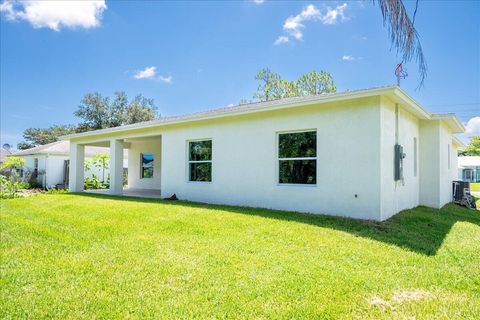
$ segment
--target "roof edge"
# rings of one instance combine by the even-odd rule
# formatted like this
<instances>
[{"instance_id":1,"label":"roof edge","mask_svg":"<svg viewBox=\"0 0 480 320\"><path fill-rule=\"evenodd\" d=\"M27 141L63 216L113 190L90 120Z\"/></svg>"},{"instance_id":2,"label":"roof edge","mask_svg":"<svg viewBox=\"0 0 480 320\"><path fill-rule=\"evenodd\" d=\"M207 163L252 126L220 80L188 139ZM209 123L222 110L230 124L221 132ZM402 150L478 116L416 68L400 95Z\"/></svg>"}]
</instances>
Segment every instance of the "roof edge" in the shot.
<instances>
[{"instance_id":1,"label":"roof edge","mask_svg":"<svg viewBox=\"0 0 480 320\"><path fill-rule=\"evenodd\" d=\"M179 124L187 122L207 120L228 117L250 114L310 105L318 103L326 103L334 101L342 101L352 99L356 99L379 95L392 94L397 86L385 86L376 88L342 92L333 94L302 97L297 97L293 99L282 99L236 106L227 108L220 108L209 111L169 117L117 127L103 129L61 136L60 140L67 140L92 136L99 134L104 134L129 131L144 128L150 128L165 125Z\"/></svg>"}]
</instances>

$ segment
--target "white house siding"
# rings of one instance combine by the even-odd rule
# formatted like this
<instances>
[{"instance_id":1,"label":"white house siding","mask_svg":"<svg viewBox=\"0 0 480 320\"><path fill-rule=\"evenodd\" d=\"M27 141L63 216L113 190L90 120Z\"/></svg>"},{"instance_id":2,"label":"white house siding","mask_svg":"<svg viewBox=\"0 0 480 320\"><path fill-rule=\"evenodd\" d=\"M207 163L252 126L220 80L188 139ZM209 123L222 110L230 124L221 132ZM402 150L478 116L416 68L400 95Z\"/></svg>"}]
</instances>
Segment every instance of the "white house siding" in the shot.
<instances>
[{"instance_id":1,"label":"white house siding","mask_svg":"<svg viewBox=\"0 0 480 320\"><path fill-rule=\"evenodd\" d=\"M37 158L38 160L38 170L40 173L45 172L46 166L46 156L44 155L30 155L28 156L21 156L25 161L25 165L23 169L26 171L29 170L27 171L33 172L34 168L34 164L35 160L33 159ZM39 175L38 178L38 182L42 184L43 185L45 185L45 175Z\"/></svg>"},{"instance_id":2,"label":"white house siding","mask_svg":"<svg viewBox=\"0 0 480 320\"><path fill-rule=\"evenodd\" d=\"M46 186L50 187L54 186L58 184L62 184L64 180L64 160L68 160L68 156L51 155L47 156L44 156L46 160Z\"/></svg>"},{"instance_id":3,"label":"white house siding","mask_svg":"<svg viewBox=\"0 0 480 320\"><path fill-rule=\"evenodd\" d=\"M454 147L451 131L444 123L440 123L439 129L440 151L440 197L439 195L440 200L439 207L441 207L448 203L452 201L452 184L453 180L456 180L457 164L458 159L455 146Z\"/></svg>"},{"instance_id":4,"label":"white house siding","mask_svg":"<svg viewBox=\"0 0 480 320\"><path fill-rule=\"evenodd\" d=\"M453 142L451 131L441 120L435 121L421 121L420 131L421 135L420 146L420 168L421 172L420 189L420 204L431 207L439 208L452 200L452 181L455 180L457 172L457 148ZM449 165L449 155L450 157L450 168Z\"/></svg>"},{"instance_id":5,"label":"white house siding","mask_svg":"<svg viewBox=\"0 0 480 320\"><path fill-rule=\"evenodd\" d=\"M366 219L380 220L380 141L380 106L378 97L364 99L327 105L306 107L240 117L179 125L162 130L162 171L161 190L164 197L176 193L179 198L188 200L237 205L255 206L269 208L348 216ZM277 132L317 129L317 186L278 185ZM188 140L212 139L213 153L212 183L188 182L187 157L187 148Z\"/></svg>"},{"instance_id":6,"label":"white house siding","mask_svg":"<svg viewBox=\"0 0 480 320\"><path fill-rule=\"evenodd\" d=\"M34 167L34 159L37 158L38 160L38 168L39 172L44 174L39 175L38 182L42 184L42 186L47 187L53 187L64 182L64 161L69 159L69 156L59 155L51 155L39 154L37 155L32 155L18 156L25 159L25 170L33 171ZM85 177L90 177L90 179L94 173L100 180L102 177L102 169L97 168L92 165L90 170L85 171ZM105 172L105 178L106 180L109 173L108 168ZM87 157L84 159L91 161L92 159L91 157Z\"/></svg>"},{"instance_id":7,"label":"white house siding","mask_svg":"<svg viewBox=\"0 0 480 320\"><path fill-rule=\"evenodd\" d=\"M414 167L414 138L417 138L417 151L419 150L419 122L418 118L405 110L400 105L398 109L398 143L403 146L403 150L406 156L403 160L403 181L394 181L394 152L396 125L395 104L387 98L382 98L381 121L381 192L381 212L382 220L387 219L400 211L418 206L419 202L419 178L420 176L419 163L417 162L417 173L415 176ZM419 157L417 152L417 161Z\"/></svg>"},{"instance_id":8,"label":"white house siding","mask_svg":"<svg viewBox=\"0 0 480 320\"><path fill-rule=\"evenodd\" d=\"M254 105L189 116L163 119L152 123L71 136L72 144L105 144L109 141L124 142L129 151L129 188L160 189L162 197L168 197L175 193L180 199L204 202L338 215L364 219L385 220L399 211L421 205L438 208L451 200L451 182L456 176L456 147L452 140L452 131L462 132L463 128L455 117L429 114L396 87L384 89L386 94L373 94L369 97L332 101L319 97L318 105L306 98L305 103L288 106L279 110L275 104ZM312 130L317 130L317 185L278 185L278 133ZM212 139L212 182L188 182L188 141ZM394 101L399 104L398 131L398 143L404 147L404 179L400 182L394 182L395 108ZM140 179L140 153L153 153L155 157L154 179ZM417 138L417 175L414 174L414 138ZM71 191L81 191L80 187L71 183ZM75 179L76 170L71 172L72 182ZM450 147L450 169L447 154Z\"/></svg>"},{"instance_id":9,"label":"white house siding","mask_svg":"<svg viewBox=\"0 0 480 320\"><path fill-rule=\"evenodd\" d=\"M160 138L137 142L133 142L128 150L128 184L129 188L148 189L155 189L159 190L161 185L161 142ZM154 169L153 178L140 178L141 167L141 154L150 153L154 155Z\"/></svg>"}]
</instances>

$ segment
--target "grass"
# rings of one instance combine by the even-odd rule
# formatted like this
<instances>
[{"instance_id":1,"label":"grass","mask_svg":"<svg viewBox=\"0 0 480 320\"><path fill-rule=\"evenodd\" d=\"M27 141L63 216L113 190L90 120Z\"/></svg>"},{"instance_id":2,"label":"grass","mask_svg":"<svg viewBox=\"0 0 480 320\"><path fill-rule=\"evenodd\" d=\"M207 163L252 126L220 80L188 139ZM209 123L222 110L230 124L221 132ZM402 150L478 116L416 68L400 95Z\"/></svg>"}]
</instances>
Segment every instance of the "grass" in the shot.
<instances>
[{"instance_id":1,"label":"grass","mask_svg":"<svg viewBox=\"0 0 480 320\"><path fill-rule=\"evenodd\" d=\"M250 208L204 205L195 203L112 197L96 195L57 194L1 201L1 240L0 319L31 318L228 318L401 319L410 318L473 319L480 315L480 213L451 205L439 210L422 207L404 212L382 223Z\"/></svg>"},{"instance_id":2,"label":"grass","mask_svg":"<svg viewBox=\"0 0 480 320\"><path fill-rule=\"evenodd\" d=\"M470 191L476 192L480 192L480 183L470 183Z\"/></svg>"}]
</instances>

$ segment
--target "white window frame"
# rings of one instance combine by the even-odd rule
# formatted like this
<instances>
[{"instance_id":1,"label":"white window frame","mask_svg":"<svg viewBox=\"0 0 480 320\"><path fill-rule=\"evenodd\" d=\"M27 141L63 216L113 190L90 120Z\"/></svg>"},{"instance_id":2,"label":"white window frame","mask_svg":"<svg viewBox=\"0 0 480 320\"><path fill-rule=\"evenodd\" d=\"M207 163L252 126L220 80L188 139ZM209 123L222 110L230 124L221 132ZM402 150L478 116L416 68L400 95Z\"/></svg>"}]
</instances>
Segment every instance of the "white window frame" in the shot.
<instances>
[{"instance_id":1,"label":"white window frame","mask_svg":"<svg viewBox=\"0 0 480 320\"><path fill-rule=\"evenodd\" d=\"M318 132L315 128L313 129L301 129L284 131L280 131L276 132L276 180L277 186L296 187L317 187L318 179ZM304 133L307 132L316 132L316 157L302 157L284 158L280 158L279 153L279 136L283 134L300 133ZM316 170L315 174L316 178L316 184L286 183L280 183L280 161L287 161L290 160L316 160Z\"/></svg>"},{"instance_id":2,"label":"white window frame","mask_svg":"<svg viewBox=\"0 0 480 320\"><path fill-rule=\"evenodd\" d=\"M214 154L213 156L214 151L213 140L212 138L204 138L202 139L191 139L186 141L186 157L187 161L186 176L186 181L190 183L195 183L208 184L213 182L213 160ZM207 160L193 161L190 160L190 143L193 142L201 142L204 141L211 141L211 160ZM194 181L190 180L191 175L190 168L190 164L194 164L195 163L211 163L211 180L209 181Z\"/></svg>"}]
</instances>

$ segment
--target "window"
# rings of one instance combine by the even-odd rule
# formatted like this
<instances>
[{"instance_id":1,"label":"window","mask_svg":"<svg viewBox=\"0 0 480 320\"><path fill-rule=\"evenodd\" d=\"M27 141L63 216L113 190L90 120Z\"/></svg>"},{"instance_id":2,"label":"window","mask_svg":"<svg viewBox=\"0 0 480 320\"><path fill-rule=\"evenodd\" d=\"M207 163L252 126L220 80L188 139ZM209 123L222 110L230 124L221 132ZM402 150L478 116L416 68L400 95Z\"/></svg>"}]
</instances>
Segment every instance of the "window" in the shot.
<instances>
[{"instance_id":1,"label":"window","mask_svg":"<svg viewBox=\"0 0 480 320\"><path fill-rule=\"evenodd\" d=\"M35 179L38 175L38 171L39 163L38 158L34 158L34 164L33 177L35 177Z\"/></svg>"},{"instance_id":2,"label":"window","mask_svg":"<svg viewBox=\"0 0 480 320\"><path fill-rule=\"evenodd\" d=\"M451 165L451 155L450 144L448 144L447 149L448 154L447 155L448 169L450 169Z\"/></svg>"},{"instance_id":3,"label":"window","mask_svg":"<svg viewBox=\"0 0 480 320\"><path fill-rule=\"evenodd\" d=\"M417 159L418 157L417 152L418 154L417 147L417 139L415 136L413 139L413 145L414 151L413 149L414 165L414 174L415 178L417 176L418 168Z\"/></svg>"},{"instance_id":4,"label":"window","mask_svg":"<svg viewBox=\"0 0 480 320\"><path fill-rule=\"evenodd\" d=\"M464 169L463 174L464 172L464 181L468 181L469 182L473 180L473 170L469 169Z\"/></svg>"},{"instance_id":5,"label":"window","mask_svg":"<svg viewBox=\"0 0 480 320\"><path fill-rule=\"evenodd\" d=\"M189 162L188 166L189 176L189 181L208 182L212 182L212 140L204 140L200 141L190 141L188 146Z\"/></svg>"},{"instance_id":6,"label":"window","mask_svg":"<svg viewBox=\"0 0 480 320\"><path fill-rule=\"evenodd\" d=\"M144 155L142 152L141 157L141 172L140 174L141 178L153 178L154 168L154 155L149 153L145 153Z\"/></svg>"},{"instance_id":7,"label":"window","mask_svg":"<svg viewBox=\"0 0 480 320\"><path fill-rule=\"evenodd\" d=\"M278 134L278 150L279 172L279 184L316 184L316 168L317 164L316 153L316 131L308 131L304 132L283 133Z\"/></svg>"}]
</instances>

